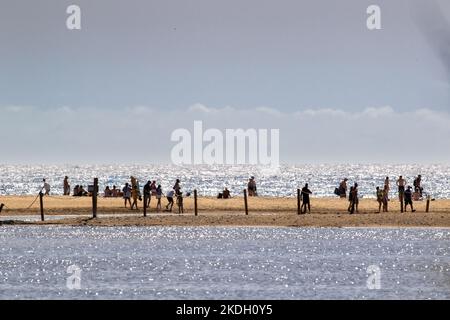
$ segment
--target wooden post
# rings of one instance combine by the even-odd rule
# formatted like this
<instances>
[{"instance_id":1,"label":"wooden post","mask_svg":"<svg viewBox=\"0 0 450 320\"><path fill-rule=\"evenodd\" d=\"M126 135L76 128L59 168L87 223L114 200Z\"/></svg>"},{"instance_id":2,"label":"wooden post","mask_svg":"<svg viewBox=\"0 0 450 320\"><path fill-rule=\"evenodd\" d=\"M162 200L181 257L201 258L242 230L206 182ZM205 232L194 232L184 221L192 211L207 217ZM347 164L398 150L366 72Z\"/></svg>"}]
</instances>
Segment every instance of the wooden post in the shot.
<instances>
[{"instance_id":1,"label":"wooden post","mask_svg":"<svg viewBox=\"0 0 450 320\"><path fill-rule=\"evenodd\" d=\"M146 217L147 215L147 195L145 191L144 190L143 203L143 216Z\"/></svg>"},{"instance_id":2,"label":"wooden post","mask_svg":"<svg viewBox=\"0 0 450 320\"><path fill-rule=\"evenodd\" d=\"M197 198L197 191L198 190L194 189L194 208L195 216L199 215L198 214Z\"/></svg>"},{"instance_id":3,"label":"wooden post","mask_svg":"<svg viewBox=\"0 0 450 320\"><path fill-rule=\"evenodd\" d=\"M97 216L97 203L98 185L98 178L94 178L94 185L92 195L92 200L93 218L96 218Z\"/></svg>"},{"instance_id":4,"label":"wooden post","mask_svg":"<svg viewBox=\"0 0 450 320\"><path fill-rule=\"evenodd\" d=\"M2 202L0 205L0 213L1 213L4 206L4 205Z\"/></svg>"},{"instance_id":5,"label":"wooden post","mask_svg":"<svg viewBox=\"0 0 450 320\"><path fill-rule=\"evenodd\" d=\"M404 195L402 191L400 191L399 194L400 208L402 214L404 211Z\"/></svg>"},{"instance_id":6,"label":"wooden post","mask_svg":"<svg viewBox=\"0 0 450 320\"><path fill-rule=\"evenodd\" d=\"M41 221L44 221L44 214L43 199L44 194L43 194L41 190L39 194L40 202L40 209L41 217Z\"/></svg>"},{"instance_id":7,"label":"wooden post","mask_svg":"<svg viewBox=\"0 0 450 320\"><path fill-rule=\"evenodd\" d=\"M300 189L297 189L297 214L299 215L301 212L301 208L300 195L301 197Z\"/></svg>"},{"instance_id":8,"label":"wooden post","mask_svg":"<svg viewBox=\"0 0 450 320\"><path fill-rule=\"evenodd\" d=\"M248 190L244 189L244 198L245 210L245 214L248 215L248 210L247 195L247 191Z\"/></svg>"},{"instance_id":9,"label":"wooden post","mask_svg":"<svg viewBox=\"0 0 450 320\"><path fill-rule=\"evenodd\" d=\"M426 212L428 213L429 212L430 202L430 197L428 194L427 198L426 207Z\"/></svg>"}]
</instances>

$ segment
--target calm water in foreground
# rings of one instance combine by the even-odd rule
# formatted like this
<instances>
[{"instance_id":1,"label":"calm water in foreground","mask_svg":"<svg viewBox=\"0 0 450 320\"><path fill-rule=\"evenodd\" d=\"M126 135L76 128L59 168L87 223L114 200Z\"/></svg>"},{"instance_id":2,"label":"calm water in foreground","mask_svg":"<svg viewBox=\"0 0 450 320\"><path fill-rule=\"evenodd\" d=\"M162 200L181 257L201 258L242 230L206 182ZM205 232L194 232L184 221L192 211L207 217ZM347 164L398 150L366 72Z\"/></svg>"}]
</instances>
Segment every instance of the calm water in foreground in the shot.
<instances>
[{"instance_id":1,"label":"calm water in foreground","mask_svg":"<svg viewBox=\"0 0 450 320\"><path fill-rule=\"evenodd\" d=\"M0 231L0 299L7 299L174 299L411 299L450 299L450 229L328 228L271 228L235 227L111 227L1 226ZM374 279L379 275L380 289L368 289L367 278ZM370 275L367 270L372 265L379 267L379 273Z\"/></svg>"}]
</instances>

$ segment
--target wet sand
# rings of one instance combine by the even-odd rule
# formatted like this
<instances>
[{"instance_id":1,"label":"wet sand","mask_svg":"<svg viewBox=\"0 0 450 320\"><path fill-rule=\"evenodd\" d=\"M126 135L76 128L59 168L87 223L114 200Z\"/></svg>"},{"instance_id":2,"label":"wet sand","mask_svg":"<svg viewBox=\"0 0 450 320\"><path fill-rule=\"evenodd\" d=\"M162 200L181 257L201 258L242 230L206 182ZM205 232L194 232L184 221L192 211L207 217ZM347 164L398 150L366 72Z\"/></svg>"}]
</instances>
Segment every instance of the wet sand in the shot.
<instances>
[{"instance_id":1,"label":"wet sand","mask_svg":"<svg viewBox=\"0 0 450 320\"><path fill-rule=\"evenodd\" d=\"M146 217L135 215L142 214L142 201L138 203L139 211L124 208L123 198L98 198L98 217L94 219L85 216L92 214L92 199L87 197L82 198L57 196L44 197L45 215L71 216L66 218L41 222L23 222L13 216L33 215L40 216L39 199L30 207L31 203L36 199L32 196L11 196L0 198L0 202L6 205L0 216L1 224L20 224L33 225L46 224L59 225L126 226L272 226L345 227L450 227L450 200L438 200L430 202L430 212L425 212L426 201L420 201L414 202L416 212L401 213L399 201L393 198L389 203L389 213L377 213L378 205L374 199L360 199L359 212L351 215L347 211L348 203L345 199L331 198L325 198L311 199L311 214L297 215L297 202L295 198L248 198L249 216L245 215L243 198L221 199L202 197L198 198L198 216L194 216L192 196L184 200L185 213L177 214L178 210L175 204L172 213L166 212L155 212L156 201L152 197L151 208ZM163 210L167 202L166 199L162 199Z\"/></svg>"}]
</instances>

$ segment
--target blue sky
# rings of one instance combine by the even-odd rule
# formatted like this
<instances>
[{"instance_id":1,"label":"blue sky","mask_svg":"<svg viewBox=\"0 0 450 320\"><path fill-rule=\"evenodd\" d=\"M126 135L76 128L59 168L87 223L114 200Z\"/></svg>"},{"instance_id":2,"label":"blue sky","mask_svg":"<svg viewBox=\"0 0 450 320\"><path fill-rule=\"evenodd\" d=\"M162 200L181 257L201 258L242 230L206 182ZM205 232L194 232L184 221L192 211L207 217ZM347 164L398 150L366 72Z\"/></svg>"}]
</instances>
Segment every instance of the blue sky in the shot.
<instances>
[{"instance_id":1,"label":"blue sky","mask_svg":"<svg viewBox=\"0 0 450 320\"><path fill-rule=\"evenodd\" d=\"M447 123L435 122L447 119L450 108L450 3L446 1L373 1L357 0L335 1L262 0L126 1L13 1L0 3L0 119L7 123L0 128L0 148L12 151L2 154L1 162L85 162L85 152L90 152L96 162L125 161L129 156L117 153L116 145L103 138L107 132L121 132L135 130L133 120L139 117L139 135L158 136L158 142L149 142L152 153L134 156L137 162L167 161L170 153L170 132L180 126L191 128L193 119L203 120L207 126L222 126L223 122L215 122L210 114L231 111L237 116L228 125L242 127L280 128L281 162L400 161L413 156L425 162L442 162L449 158L448 138ZM355 154L344 156L336 154L343 148L330 142L333 124L340 121L340 126L354 126L350 117L359 114L364 118ZM442 146L422 157L401 142L388 140L398 134L400 125L403 141L411 134L419 136L418 144L422 146L432 139L441 139ZM308 111L320 111L329 118L326 124L317 120L316 124L298 128L292 115ZM70 31L65 27L66 7L71 4L80 5L82 12L82 30ZM323 149L312 147L308 157L291 149L306 128ZM371 3L381 6L382 30L369 31L366 27L366 9ZM374 107L381 116L399 120L414 116L408 123L397 124L383 118L369 118L365 112ZM266 119L259 111L262 107L283 115L286 119ZM49 145L41 151L33 146L36 135L43 135ZM93 129L98 129L102 145L89 145L88 140ZM341 141L349 141L354 134L350 129L340 133ZM199 104L207 108L192 115L192 107ZM141 144L123 139L123 143L138 149ZM78 116L61 116L60 112L73 112ZM423 118L424 110L433 116ZM386 144L393 144L383 155Z\"/></svg>"}]
</instances>

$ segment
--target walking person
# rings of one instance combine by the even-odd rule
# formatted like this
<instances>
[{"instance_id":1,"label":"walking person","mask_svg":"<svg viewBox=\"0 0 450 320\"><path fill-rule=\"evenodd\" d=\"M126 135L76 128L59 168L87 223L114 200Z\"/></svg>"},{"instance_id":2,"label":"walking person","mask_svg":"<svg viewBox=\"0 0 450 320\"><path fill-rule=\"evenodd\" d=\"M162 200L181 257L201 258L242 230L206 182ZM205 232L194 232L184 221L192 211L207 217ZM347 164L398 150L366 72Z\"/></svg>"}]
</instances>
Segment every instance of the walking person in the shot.
<instances>
[{"instance_id":1,"label":"walking person","mask_svg":"<svg viewBox=\"0 0 450 320\"><path fill-rule=\"evenodd\" d=\"M131 209L131 189L128 183L126 183L124 188L122 189L124 202L125 206L125 209L127 206L127 201L129 204Z\"/></svg>"},{"instance_id":2,"label":"walking person","mask_svg":"<svg viewBox=\"0 0 450 320\"><path fill-rule=\"evenodd\" d=\"M308 212L309 214L311 213L310 203L310 195L313 193L309 190L308 185L308 183L306 183L304 187L303 187L301 191L302 195L302 200L301 213L304 214L306 213L306 209L308 208Z\"/></svg>"},{"instance_id":3,"label":"walking person","mask_svg":"<svg viewBox=\"0 0 450 320\"><path fill-rule=\"evenodd\" d=\"M174 198L174 190L171 190L167 192L166 197L168 201L168 204L166 206L166 210L172 212L172 208L174 203L173 196Z\"/></svg>"},{"instance_id":4,"label":"walking person","mask_svg":"<svg viewBox=\"0 0 450 320\"><path fill-rule=\"evenodd\" d=\"M378 208L378 212L376 213L380 213L381 211L381 210L383 203L383 189L382 191L378 185L376 188L376 193L377 201L379 206Z\"/></svg>"},{"instance_id":5,"label":"walking person","mask_svg":"<svg viewBox=\"0 0 450 320\"><path fill-rule=\"evenodd\" d=\"M151 186L151 181L147 181L143 188L144 200L145 198L144 204L145 208L149 208L150 207L151 197L151 191L150 184Z\"/></svg>"},{"instance_id":6,"label":"walking person","mask_svg":"<svg viewBox=\"0 0 450 320\"><path fill-rule=\"evenodd\" d=\"M138 206L137 203L139 195L139 192L137 184L132 187L131 194L133 201L131 205L131 210L135 209L138 210Z\"/></svg>"},{"instance_id":7,"label":"walking person","mask_svg":"<svg viewBox=\"0 0 450 320\"><path fill-rule=\"evenodd\" d=\"M44 190L44 195L48 195L50 194L50 190L51 188L49 183L45 181L47 180L44 177L43 182L43 188L42 186L41 191Z\"/></svg>"},{"instance_id":8,"label":"walking person","mask_svg":"<svg viewBox=\"0 0 450 320\"><path fill-rule=\"evenodd\" d=\"M415 212L416 211L413 207L412 193L411 186L407 186L409 187L405 190L404 197L405 209L405 213L407 210L407 206L410 205L411 209L411 212Z\"/></svg>"},{"instance_id":9,"label":"walking person","mask_svg":"<svg viewBox=\"0 0 450 320\"><path fill-rule=\"evenodd\" d=\"M68 179L68 176L65 176L63 183L63 194L66 195L70 195L70 187Z\"/></svg>"}]
</instances>

